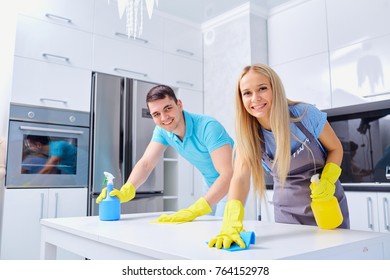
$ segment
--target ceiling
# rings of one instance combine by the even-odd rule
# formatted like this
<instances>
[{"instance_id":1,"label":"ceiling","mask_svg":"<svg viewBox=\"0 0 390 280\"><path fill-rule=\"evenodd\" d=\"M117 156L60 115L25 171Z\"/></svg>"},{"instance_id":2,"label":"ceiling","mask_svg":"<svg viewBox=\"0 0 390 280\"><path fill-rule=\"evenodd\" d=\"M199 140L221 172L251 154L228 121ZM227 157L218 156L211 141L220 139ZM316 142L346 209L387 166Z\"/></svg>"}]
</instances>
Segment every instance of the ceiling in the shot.
<instances>
[{"instance_id":1,"label":"ceiling","mask_svg":"<svg viewBox=\"0 0 390 280\"><path fill-rule=\"evenodd\" d=\"M173 15L173 16L185 19L185 20L200 24L215 17L249 2L252 4L263 7L266 9L269 9L287 2L292 0L158 0L158 5L155 9L162 12Z\"/></svg>"}]
</instances>

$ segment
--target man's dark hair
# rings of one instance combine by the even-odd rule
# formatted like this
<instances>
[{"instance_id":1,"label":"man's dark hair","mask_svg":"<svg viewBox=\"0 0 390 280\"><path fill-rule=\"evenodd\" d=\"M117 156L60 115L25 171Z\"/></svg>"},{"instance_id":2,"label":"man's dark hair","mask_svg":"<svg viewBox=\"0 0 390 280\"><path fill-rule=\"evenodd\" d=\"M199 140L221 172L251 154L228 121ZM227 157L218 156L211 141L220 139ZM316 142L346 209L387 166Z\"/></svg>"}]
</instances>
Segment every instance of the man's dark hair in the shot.
<instances>
[{"instance_id":1,"label":"man's dark hair","mask_svg":"<svg viewBox=\"0 0 390 280\"><path fill-rule=\"evenodd\" d=\"M173 100L176 104L178 100L174 92L171 87L164 85L158 85L149 90L148 94L147 92L146 101L147 105L150 102L158 100L164 99L167 97L168 97Z\"/></svg>"},{"instance_id":2,"label":"man's dark hair","mask_svg":"<svg viewBox=\"0 0 390 280\"><path fill-rule=\"evenodd\" d=\"M26 139L33 143L41 143L43 145L48 145L50 140L48 136L31 135L27 135Z\"/></svg>"}]
</instances>

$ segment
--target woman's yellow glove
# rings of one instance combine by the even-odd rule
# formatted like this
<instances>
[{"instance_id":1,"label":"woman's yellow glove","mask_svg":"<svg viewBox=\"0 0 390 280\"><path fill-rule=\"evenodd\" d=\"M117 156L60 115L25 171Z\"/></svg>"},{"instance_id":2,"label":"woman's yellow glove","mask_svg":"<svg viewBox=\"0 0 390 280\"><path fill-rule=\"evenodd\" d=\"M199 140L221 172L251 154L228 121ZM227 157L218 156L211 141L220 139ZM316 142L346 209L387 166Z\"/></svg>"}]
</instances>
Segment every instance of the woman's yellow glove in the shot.
<instances>
[{"instance_id":1,"label":"woman's yellow glove","mask_svg":"<svg viewBox=\"0 0 390 280\"><path fill-rule=\"evenodd\" d=\"M209 213L213 211L212 210L210 206L206 200L202 197L199 199L193 204L188 208L180 210L177 212L173 214L168 215L164 214L159 217L156 222L159 223L181 223L190 222L192 221L199 216L201 216Z\"/></svg>"},{"instance_id":2,"label":"woman's yellow glove","mask_svg":"<svg viewBox=\"0 0 390 280\"><path fill-rule=\"evenodd\" d=\"M244 209L241 201L237 200L231 200L226 203L221 231L215 238L211 239L207 246L211 247L215 247L219 249L223 247L227 249L230 248L231 244L234 242L242 248L246 247L244 242L240 236L240 232L244 232L243 223L242 223L244 216Z\"/></svg>"},{"instance_id":3,"label":"woman's yellow glove","mask_svg":"<svg viewBox=\"0 0 390 280\"><path fill-rule=\"evenodd\" d=\"M311 193L311 197L313 201L326 201L330 199L334 196L335 190L335 184L341 174L341 168L336 164L331 162L326 164L322 172L319 182L312 182L310 185Z\"/></svg>"},{"instance_id":4,"label":"woman's yellow glove","mask_svg":"<svg viewBox=\"0 0 390 280\"><path fill-rule=\"evenodd\" d=\"M115 196L119 199L121 204L122 203L127 202L134 198L135 196L136 191L134 185L130 183L127 183L122 186L120 190L118 190L114 188L109 194L111 196ZM107 188L105 187L97 198L95 203L99 204L106 196Z\"/></svg>"}]
</instances>

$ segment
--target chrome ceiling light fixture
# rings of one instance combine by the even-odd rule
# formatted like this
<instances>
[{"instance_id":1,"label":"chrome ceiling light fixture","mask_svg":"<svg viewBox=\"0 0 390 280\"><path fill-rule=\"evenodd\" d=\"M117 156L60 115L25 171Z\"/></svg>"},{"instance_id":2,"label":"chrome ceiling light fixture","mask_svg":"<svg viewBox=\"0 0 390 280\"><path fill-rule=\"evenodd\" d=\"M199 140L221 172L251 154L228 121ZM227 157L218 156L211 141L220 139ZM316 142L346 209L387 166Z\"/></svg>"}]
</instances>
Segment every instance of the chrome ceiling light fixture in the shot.
<instances>
[{"instance_id":1,"label":"chrome ceiling light fixture","mask_svg":"<svg viewBox=\"0 0 390 280\"><path fill-rule=\"evenodd\" d=\"M125 13L126 15L126 27L128 38L133 37L134 39L142 34L143 28L143 10L145 4L149 18L151 19L154 7L154 5L158 6L158 0L117 0L118 4L118 10L119 16L121 19ZM108 4L111 2L108 0Z\"/></svg>"}]
</instances>

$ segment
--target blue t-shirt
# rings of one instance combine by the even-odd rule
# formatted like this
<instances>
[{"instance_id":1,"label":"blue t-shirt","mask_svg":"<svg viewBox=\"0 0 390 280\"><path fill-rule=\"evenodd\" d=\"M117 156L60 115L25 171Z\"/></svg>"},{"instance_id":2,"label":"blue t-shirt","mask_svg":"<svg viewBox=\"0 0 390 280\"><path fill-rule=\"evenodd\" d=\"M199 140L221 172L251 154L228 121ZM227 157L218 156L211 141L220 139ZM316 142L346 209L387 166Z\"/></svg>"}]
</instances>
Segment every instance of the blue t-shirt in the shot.
<instances>
[{"instance_id":1,"label":"blue t-shirt","mask_svg":"<svg viewBox=\"0 0 390 280\"><path fill-rule=\"evenodd\" d=\"M188 160L192 164L201 172L208 186L212 185L219 175L213 164L210 154L213 151L227 144L233 147L234 143L233 139L228 134L223 126L215 119L209 116L190 113L183 111L186 127L186 131L183 141L176 135L157 126L155 127L151 141L160 143L166 146L170 145L184 158Z\"/></svg>"},{"instance_id":2,"label":"blue t-shirt","mask_svg":"<svg viewBox=\"0 0 390 280\"><path fill-rule=\"evenodd\" d=\"M57 156L61 158L61 162L56 167L60 170L61 174L75 174L76 172L76 150L75 146L67 142L63 141L51 141L49 145L49 155L52 156Z\"/></svg>"},{"instance_id":3,"label":"blue t-shirt","mask_svg":"<svg viewBox=\"0 0 390 280\"><path fill-rule=\"evenodd\" d=\"M318 139L323 130L327 120L327 114L321 111L313 105L304 103L300 103L289 106L290 112L296 117L304 116L299 120L303 125L314 137L318 141ZM274 158L276 147L273 132L262 128L262 132L264 137L265 143L266 152L270 158ZM299 129L295 123L290 123L290 129L292 133L297 136L299 140L303 142L307 138L300 129ZM290 139L291 147L291 153L297 150L302 144L292 134ZM325 151L320 143L318 142L324 152Z\"/></svg>"}]
</instances>

